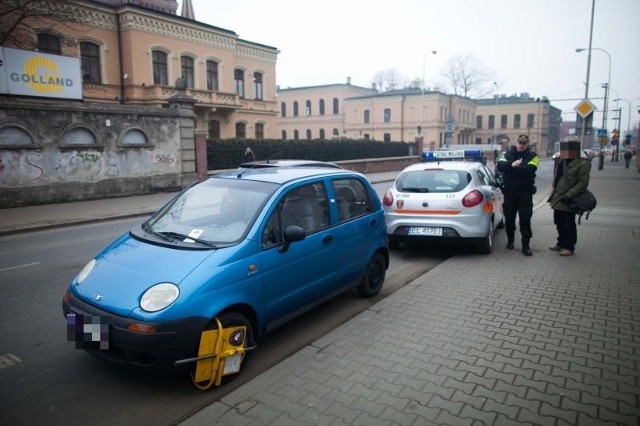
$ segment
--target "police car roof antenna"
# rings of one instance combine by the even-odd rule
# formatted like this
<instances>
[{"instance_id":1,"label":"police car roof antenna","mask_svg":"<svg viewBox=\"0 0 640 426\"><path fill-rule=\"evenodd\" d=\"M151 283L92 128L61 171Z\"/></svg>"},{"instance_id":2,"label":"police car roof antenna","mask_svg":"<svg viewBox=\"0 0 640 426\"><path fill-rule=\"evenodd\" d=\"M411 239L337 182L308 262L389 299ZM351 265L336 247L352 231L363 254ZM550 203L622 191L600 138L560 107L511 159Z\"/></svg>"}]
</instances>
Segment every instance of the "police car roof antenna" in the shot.
<instances>
[{"instance_id":1,"label":"police car roof antenna","mask_svg":"<svg viewBox=\"0 0 640 426\"><path fill-rule=\"evenodd\" d=\"M251 167L243 170L237 174L237 178L241 178L244 173L251 169L256 168L259 166L259 162L254 163ZM282 152L280 151L279 151L274 154L268 157L264 162L269 165L269 161Z\"/></svg>"}]
</instances>

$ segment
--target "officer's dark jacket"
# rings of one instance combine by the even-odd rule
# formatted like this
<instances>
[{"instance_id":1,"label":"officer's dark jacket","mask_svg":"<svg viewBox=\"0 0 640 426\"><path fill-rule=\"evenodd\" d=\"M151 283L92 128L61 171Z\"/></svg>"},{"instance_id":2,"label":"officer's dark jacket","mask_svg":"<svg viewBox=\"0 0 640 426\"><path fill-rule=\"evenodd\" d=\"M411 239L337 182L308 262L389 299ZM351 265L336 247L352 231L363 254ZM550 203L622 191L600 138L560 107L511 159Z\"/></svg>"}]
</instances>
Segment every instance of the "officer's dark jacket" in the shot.
<instances>
[{"instance_id":1,"label":"officer's dark jacket","mask_svg":"<svg viewBox=\"0 0 640 426\"><path fill-rule=\"evenodd\" d=\"M538 156L528 148L522 152L518 152L515 146L511 146L509 150L500 157L497 164L497 169L503 173L504 190L531 190L535 182L535 177L539 162ZM523 159L523 164L519 167L512 167L512 163L521 158Z\"/></svg>"}]
</instances>

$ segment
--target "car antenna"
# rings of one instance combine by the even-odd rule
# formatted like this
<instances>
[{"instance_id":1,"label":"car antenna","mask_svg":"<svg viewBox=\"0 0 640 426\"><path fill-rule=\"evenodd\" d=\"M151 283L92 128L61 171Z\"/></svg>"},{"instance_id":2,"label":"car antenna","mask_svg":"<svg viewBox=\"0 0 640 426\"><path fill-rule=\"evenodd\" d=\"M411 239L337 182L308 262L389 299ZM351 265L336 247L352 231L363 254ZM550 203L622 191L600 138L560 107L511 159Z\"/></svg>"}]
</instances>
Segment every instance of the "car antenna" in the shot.
<instances>
[{"instance_id":1,"label":"car antenna","mask_svg":"<svg viewBox=\"0 0 640 426\"><path fill-rule=\"evenodd\" d=\"M241 178L242 176L245 172L254 168L257 168L259 165L259 161L251 167L243 170L237 174L237 178ZM269 161L282 152L280 151L278 151L270 156L265 160L263 161L267 164L269 164Z\"/></svg>"}]
</instances>

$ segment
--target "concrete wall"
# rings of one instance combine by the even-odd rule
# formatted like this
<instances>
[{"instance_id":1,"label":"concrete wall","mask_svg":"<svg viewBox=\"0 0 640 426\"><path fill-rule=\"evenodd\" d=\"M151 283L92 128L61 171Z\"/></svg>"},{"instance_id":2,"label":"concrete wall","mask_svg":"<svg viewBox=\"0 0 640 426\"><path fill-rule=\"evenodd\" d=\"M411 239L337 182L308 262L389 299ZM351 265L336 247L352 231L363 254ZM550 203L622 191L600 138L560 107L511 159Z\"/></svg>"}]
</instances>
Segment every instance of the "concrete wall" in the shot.
<instances>
[{"instance_id":1,"label":"concrete wall","mask_svg":"<svg viewBox=\"0 0 640 426\"><path fill-rule=\"evenodd\" d=\"M188 102L175 103L169 108L148 108L93 104L78 102L58 102L3 98L0 101L0 208L104 198L178 189L196 181L196 172L193 104ZM68 136L75 128L93 136L94 141L69 141ZM135 144L125 143L125 135L132 131L147 138L143 143Z\"/></svg>"}]
</instances>

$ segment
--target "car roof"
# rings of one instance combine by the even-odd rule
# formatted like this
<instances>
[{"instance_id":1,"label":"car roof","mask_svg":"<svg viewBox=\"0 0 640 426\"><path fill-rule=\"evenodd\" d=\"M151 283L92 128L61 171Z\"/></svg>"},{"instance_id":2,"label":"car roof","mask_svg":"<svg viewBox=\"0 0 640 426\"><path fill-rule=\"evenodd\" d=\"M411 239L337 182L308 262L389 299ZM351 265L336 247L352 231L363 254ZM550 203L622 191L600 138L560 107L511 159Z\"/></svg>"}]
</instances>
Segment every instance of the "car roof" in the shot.
<instances>
[{"instance_id":1,"label":"car roof","mask_svg":"<svg viewBox=\"0 0 640 426\"><path fill-rule=\"evenodd\" d=\"M342 169L342 167L334 163L330 162L311 160L283 159L269 159L267 160L261 160L250 162L240 164L239 168L259 168L282 167L314 167L329 168Z\"/></svg>"},{"instance_id":2,"label":"car roof","mask_svg":"<svg viewBox=\"0 0 640 426\"><path fill-rule=\"evenodd\" d=\"M456 170L469 170L479 168L482 166L482 163L475 161L452 161L449 160L445 161L434 161L417 163L406 167L401 173L409 171L415 171L426 170L431 169Z\"/></svg>"},{"instance_id":3,"label":"car roof","mask_svg":"<svg viewBox=\"0 0 640 426\"><path fill-rule=\"evenodd\" d=\"M340 168L320 167L308 166L310 167L297 166L293 167L277 167L255 168L241 168L235 171L229 171L210 176L213 178L236 179L259 181L280 184L284 184L291 181L321 176L364 176L357 172Z\"/></svg>"}]
</instances>

